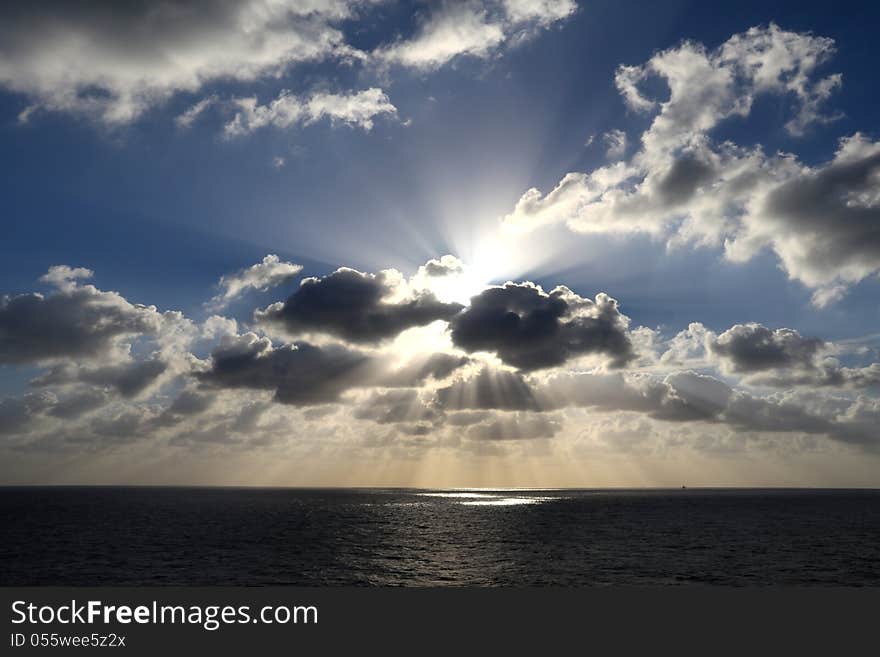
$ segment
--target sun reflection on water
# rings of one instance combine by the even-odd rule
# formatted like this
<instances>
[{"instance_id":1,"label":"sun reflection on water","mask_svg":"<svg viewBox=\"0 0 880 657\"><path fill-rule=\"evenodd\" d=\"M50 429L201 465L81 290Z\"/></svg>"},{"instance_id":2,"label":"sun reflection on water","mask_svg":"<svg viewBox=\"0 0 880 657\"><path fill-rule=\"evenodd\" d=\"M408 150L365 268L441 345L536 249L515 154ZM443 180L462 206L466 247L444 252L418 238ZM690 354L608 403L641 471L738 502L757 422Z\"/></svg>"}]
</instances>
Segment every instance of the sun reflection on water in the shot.
<instances>
[{"instance_id":1,"label":"sun reflection on water","mask_svg":"<svg viewBox=\"0 0 880 657\"><path fill-rule=\"evenodd\" d=\"M417 495L425 497L450 498L464 506L509 506L537 504L565 499L557 496L512 495L506 490L504 493L450 492L441 492L421 493Z\"/></svg>"}]
</instances>

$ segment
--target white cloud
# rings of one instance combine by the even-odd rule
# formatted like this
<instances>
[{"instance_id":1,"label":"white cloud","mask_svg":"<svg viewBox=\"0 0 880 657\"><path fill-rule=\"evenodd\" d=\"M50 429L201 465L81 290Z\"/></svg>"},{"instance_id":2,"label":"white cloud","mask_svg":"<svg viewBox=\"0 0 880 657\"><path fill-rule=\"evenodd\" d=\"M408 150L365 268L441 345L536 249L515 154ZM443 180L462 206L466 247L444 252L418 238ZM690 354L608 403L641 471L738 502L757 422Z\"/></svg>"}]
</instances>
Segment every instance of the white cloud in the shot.
<instances>
[{"instance_id":1,"label":"white cloud","mask_svg":"<svg viewBox=\"0 0 880 657\"><path fill-rule=\"evenodd\" d=\"M880 218L880 144L858 133L843 140L831 161L809 167L789 153L766 154L761 147L744 147L730 142L714 143L711 131L729 117L747 117L757 96L770 93L788 95L795 100L794 116L785 126L796 135L812 124L833 119L837 115L824 115L820 107L841 80L836 74L816 79L815 69L833 53L833 40L787 31L772 25L735 35L714 51L691 41L659 53L642 66L621 66L615 81L626 104L635 111L655 113L653 121L641 137L641 148L631 158L584 173L570 172L546 195L534 188L526 191L503 221L508 226L527 231L548 223L563 223L576 233L646 233L666 238L670 246L695 245L723 247L726 258L742 263L767 248L776 254L788 276L817 291L812 302L820 308L840 299L848 286L880 271L880 243L873 228ZM670 87L668 99L660 101L644 95L640 85L649 77L659 77Z\"/></svg>"},{"instance_id":2,"label":"white cloud","mask_svg":"<svg viewBox=\"0 0 880 657\"><path fill-rule=\"evenodd\" d=\"M434 15L423 24L418 34L410 40L397 43L377 53L378 58L383 61L409 67L427 70L439 68L453 58L460 55L470 55L478 57L485 57L505 39L502 25L490 21L485 11L472 5L453 5Z\"/></svg>"},{"instance_id":3,"label":"white cloud","mask_svg":"<svg viewBox=\"0 0 880 657\"><path fill-rule=\"evenodd\" d=\"M535 29L547 27L572 15L578 7L572 0L505 0L499 4L494 2L464 2L446 3L425 18L414 36L380 48L371 55L378 61L426 71L434 70L461 56L484 58L492 56L505 44L514 44L530 35Z\"/></svg>"},{"instance_id":4,"label":"white cloud","mask_svg":"<svg viewBox=\"0 0 880 657\"><path fill-rule=\"evenodd\" d=\"M619 160L625 155L627 147L627 137L625 132L619 129L613 129L603 135L603 140L606 146L606 157L610 160Z\"/></svg>"},{"instance_id":5,"label":"white cloud","mask_svg":"<svg viewBox=\"0 0 880 657\"><path fill-rule=\"evenodd\" d=\"M218 97L213 95L200 100L190 107L181 114L175 118L175 122L179 128L186 129L190 128L195 121L209 108L218 102Z\"/></svg>"},{"instance_id":6,"label":"white cloud","mask_svg":"<svg viewBox=\"0 0 880 657\"><path fill-rule=\"evenodd\" d=\"M264 127L289 128L296 125L307 125L326 118L334 122L339 122L368 131L373 128L373 119L379 115L395 116L397 110L382 89L371 88L350 94L317 93L305 99L284 91L274 100L265 105L259 105L256 97L238 98L231 101L238 108L234 118L225 125L224 132L229 138L244 135Z\"/></svg>"},{"instance_id":7,"label":"white cloud","mask_svg":"<svg viewBox=\"0 0 880 657\"><path fill-rule=\"evenodd\" d=\"M92 278L95 273L91 270L86 268L78 267L74 268L66 265L59 265L50 267L47 273L40 277L39 281L47 283L61 289L67 289L76 286L78 280Z\"/></svg>"},{"instance_id":8,"label":"white cloud","mask_svg":"<svg viewBox=\"0 0 880 657\"><path fill-rule=\"evenodd\" d=\"M55 7L36 12L25 3L12 4L4 10L0 28L0 84L31 99L33 108L83 114L109 125L125 124L178 91L197 92L207 83L220 79L246 82L282 73L295 62L356 55L336 25L364 2L337 0L249 0L227 3L194 3L181 0L157 4L129 4L111 7L102 3L55 3Z\"/></svg>"},{"instance_id":9,"label":"white cloud","mask_svg":"<svg viewBox=\"0 0 880 657\"><path fill-rule=\"evenodd\" d=\"M300 265L283 261L276 255L270 254L263 258L261 262L233 273L221 277L218 284L222 291L208 302L208 306L215 310L222 308L238 297L250 290L257 290L264 291L293 280L304 268Z\"/></svg>"},{"instance_id":10,"label":"white cloud","mask_svg":"<svg viewBox=\"0 0 880 657\"><path fill-rule=\"evenodd\" d=\"M191 0L170 0L160 3L78 3L50 0L37 7L28 2L6 2L0 9L0 87L23 95L29 104L18 116L24 123L40 110L82 115L106 126L126 125L179 93L199 94L215 82L249 83L283 76L298 63L323 61L393 64L424 70L437 69L461 54L487 58L505 44L513 44L572 15L577 8L573 0L477 0L432 6L414 36L379 45L371 54L350 46L345 30L356 31L370 20L372 6L389 0L248 0L204 3ZM218 99L207 95L175 119L184 129ZM311 99L311 113L332 116L338 99L319 96ZM366 127L370 119L351 109L345 122ZM333 107L321 108L324 101Z\"/></svg>"}]
</instances>

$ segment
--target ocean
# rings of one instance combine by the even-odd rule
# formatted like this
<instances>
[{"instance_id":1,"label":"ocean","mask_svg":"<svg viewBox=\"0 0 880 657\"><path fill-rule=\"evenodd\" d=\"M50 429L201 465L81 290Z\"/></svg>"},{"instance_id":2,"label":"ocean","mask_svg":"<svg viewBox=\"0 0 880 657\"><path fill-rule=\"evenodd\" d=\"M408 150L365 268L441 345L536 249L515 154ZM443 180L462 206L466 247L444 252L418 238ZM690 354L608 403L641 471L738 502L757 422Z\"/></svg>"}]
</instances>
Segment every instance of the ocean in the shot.
<instances>
[{"instance_id":1,"label":"ocean","mask_svg":"<svg viewBox=\"0 0 880 657\"><path fill-rule=\"evenodd\" d=\"M4 520L0 551L1 585L186 585L433 586L782 585L877 586L880 582L880 491L853 490L709 489L663 490L539 490L281 489L158 487L0 487L0 511Z\"/></svg>"}]
</instances>

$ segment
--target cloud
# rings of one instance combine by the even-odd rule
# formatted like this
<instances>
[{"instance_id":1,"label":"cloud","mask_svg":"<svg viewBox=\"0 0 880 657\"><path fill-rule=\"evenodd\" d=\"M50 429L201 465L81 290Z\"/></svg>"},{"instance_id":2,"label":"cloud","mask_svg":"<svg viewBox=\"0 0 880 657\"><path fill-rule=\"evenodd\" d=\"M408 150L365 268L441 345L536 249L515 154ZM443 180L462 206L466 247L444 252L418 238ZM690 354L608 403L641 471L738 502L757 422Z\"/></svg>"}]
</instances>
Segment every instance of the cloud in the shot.
<instances>
[{"instance_id":1,"label":"cloud","mask_svg":"<svg viewBox=\"0 0 880 657\"><path fill-rule=\"evenodd\" d=\"M189 129L195 122L205 111L217 103L219 99L216 95L211 95L200 100L191 106L181 114L175 118L175 122L178 127L182 129Z\"/></svg>"},{"instance_id":2,"label":"cloud","mask_svg":"<svg viewBox=\"0 0 880 657\"><path fill-rule=\"evenodd\" d=\"M355 343L377 343L395 336L409 328L426 325L438 320L448 320L462 309L460 304L440 302L431 292L420 292L395 299L395 295L399 296L403 281L399 273L393 270L386 270L376 274L366 274L347 268L341 268L322 278L308 278L303 280L299 288L283 303L277 303L256 314L256 319L262 323L281 327L292 336L313 333L331 335Z\"/></svg>"},{"instance_id":3,"label":"cloud","mask_svg":"<svg viewBox=\"0 0 880 657\"><path fill-rule=\"evenodd\" d=\"M398 439L409 450L449 449L509 439L571 439L575 433L601 431L610 417L642 422L652 433L661 422L710 443L780 436L822 438L872 450L876 445L880 406L874 394L880 384L880 364L846 367L836 357L866 358L869 352L807 336L793 329L741 323L717 334L697 322L668 340L644 326L633 331L613 300L604 295L586 300L563 286L548 292L529 282L486 287L465 306L441 303L425 288L465 272L464 264L449 255L426 263L409 281L392 269L371 275L344 268L322 278L307 278L288 300L257 314L258 319L299 337L285 345L257 333L239 334L236 321L214 315L199 326L180 314L132 304L115 292L105 292L82 282L93 274L85 268L53 267L41 281L55 287L50 294L6 297L0 307L0 343L5 364L34 363L40 370L29 386L38 390L0 400L0 429L10 450L112 449L148 438L158 446L232 448L266 446L306 425L305 443L353 437L365 428L359 420L384 426L386 447ZM298 266L269 259L226 278L228 290L252 289L292 274ZM407 348L391 340L403 330L448 321L404 336ZM203 360L189 350L214 347ZM279 264L293 269L276 273Z\"/></svg>"},{"instance_id":4,"label":"cloud","mask_svg":"<svg viewBox=\"0 0 880 657\"><path fill-rule=\"evenodd\" d=\"M380 89L298 97L285 93L262 107L252 96L223 101L209 87L220 83L255 84L285 76L297 65L318 62L342 67L356 63L384 67L393 64L422 71L435 70L463 56L486 58L517 44L571 16L576 10L575 0L476 0L431 5L413 36L379 44L371 53L350 46L348 38L374 23L373 8L388 0L255 0L204 2L200 0L168 0L156 6L88 0L33 2L11 0L0 7L0 87L23 96L29 104L18 115L23 124L40 110L83 116L110 128L125 125L179 94L197 96L188 109L174 119L179 128L188 129L210 106L237 107L238 114L226 127L228 135L241 135L268 124L283 127L311 123L324 118L369 130L376 114L392 115L397 111Z\"/></svg>"},{"instance_id":5,"label":"cloud","mask_svg":"<svg viewBox=\"0 0 880 657\"><path fill-rule=\"evenodd\" d=\"M263 258L262 262L221 277L218 285L221 289L220 293L211 299L208 305L215 310L221 309L249 290L265 291L269 289L289 282L298 276L303 269L301 265L283 261L276 255L270 254Z\"/></svg>"},{"instance_id":6,"label":"cloud","mask_svg":"<svg viewBox=\"0 0 880 657\"><path fill-rule=\"evenodd\" d=\"M725 425L739 432L752 432L820 434L838 441L876 447L877 432L865 422L866 418L880 417L873 406L865 407L864 403L843 401L843 408L836 412L810 408L807 402L790 393L762 397L740 390L736 390L714 377L683 370L660 379L644 374L625 375L620 373L599 375L587 373L566 373L554 376L535 388L534 393L541 401L539 407L545 410L572 407L588 407L611 412L615 411L638 412L656 420L679 423L698 422Z\"/></svg>"},{"instance_id":7,"label":"cloud","mask_svg":"<svg viewBox=\"0 0 880 657\"><path fill-rule=\"evenodd\" d=\"M577 4L572 0L503 0L502 4L507 15L508 20L515 24L530 21L534 21L545 26L572 16L577 11Z\"/></svg>"},{"instance_id":8,"label":"cloud","mask_svg":"<svg viewBox=\"0 0 880 657\"><path fill-rule=\"evenodd\" d=\"M625 155L627 147L627 138L626 133L619 129L615 129L608 132L603 135L603 140L606 146L606 157L610 160L619 160Z\"/></svg>"},{"instance_id":9,"label":"cloud","mask_svg":"<svg viewBox=\"0 0 880 657\"><path fill-rule=\"evenodd\" d=\"M57 290L47 296L37 293L0 297L0 364L17 364L48 361L61 358L96 358L107 355L117 347L119 339L143 335L157 334L161 330L164 318L154 307L131 304L118 293L102 291L91 285L78 285L77 280L91 275L90 270L54 267L41 279L58 286Z\"/></svg>"},{"instance_id":10,"label":"cloud","mask_svg":"<svg viewBox=\"0 0 880 657\"><path fill-rule=\"evenodd\" d=\"M430 422L438 419L439 415L437 411L424 404L418 391L410 389L400 389L373 393L355 409L353 415L356 419L369 420L382 424L419 423Z\"/></svg>"},{"instance_id":11,"label":"cloud","mask_svg":"<svg viewBox=\"0 0 880 657\"><path fill-rule=\"evenodd\" d=\"M434 278L452 276L458 275L464 273L464 263L459 259L454 256L447 254L438 259L431 259L424 265L420 266L419 272L425 276Z\"/></svg>"},{"instance_id":12,"label":"cloud","mask_svg":"<svg viewBox=\"0 0 880 657\"><path fill-rule=\"evenodd\" d=\"M0 27L0 85L28 97L34 108L84 114L111 126L127 123L178 92L198 93L206 84L220 80L246 82L279 75L298 62L358 56L347 44L337 24L353 16L363 2L338 0L210 2L178 0L154 4L73 1L34 3L14 0L2 4Z\"/></svg>"},{"instance_id":13,"label":"cloud","mask_svg":"<svg viewBox=\"0 0 880 657\"><path fill-rule=\"evenodd\" d=\"M835 346L816 338L809 338L792 329L769 329L759 324L736 325L716 337L710 332L707 336L707 346L711 355L719 359L724 372L746 375L744 381L750 384L777 387L811 386L816 387L832 386L854 388L863 388L880 385L880 363L873 363L864 367L845 367L835 358L830 355Z\"/></svg>"},{"instance_id":14,"label":"cloud","mask_svg":"<svg viewBox=\"0 0 880 657\"><path fill-rule=\"evenodd\" d=\"M262 338L251 332L240 336L225 336L211 354L210 369L195 375L202 383L219 388L243 388L274 390L276 402L297 405L310 405L338 401L341 394L349 389L363 384L368 380L371 358L365 354L337 345L322 347L301 343L274 348L268 338Z\"/></svg>"},{"instance_id":15,"label":"cloud","mask_svg":"<svg viewBox=\"0 0 880 657\"><path fill-rule=\"evenodd\" d=\"M847 402L836 420L810 408L791 395L760 397L735 389L714 377L690 371L677 371L660 378L644 373L619 373L559 372L542 379L527 381L508 372L500 376L484 371L479 376L437 391L437 403L445 410L473 409L477 410L549 412L570 408L589 408L604 412L638 413L657 421L673 423L702 423L727 426L738 432L798 433L826 435L836 440L868 445L876 441L876 434L866 427L864 416L873 417L874 408L859 412L859 422L852 421L845 413L853 413L852 404Z\"/></svg>"},{"instance_id":16,"label":"cloud","mask_svg":"<svg viewBox=\"0 0 880 657\"><path fill-rule=\"evenodd\" d=\"M458 380L449 386L437 390L436 401L441 408L451 411L460 410L543 410L531 387L521 374L504 370L495 370L485 367L474 376Z\"/></svg>"},{"instance_id":17,"label":"cloud","mask_svg":"<svg viewBox=\"0 0 880 657\"><path fill-rule=\"evenodd\" d=\"M429 355L419 355L411 359L404 365L391 371L379 379L378 383L387 387L406 387L419 385L429 379L440 380L447 378L455 371L471 362L469 357L437 352Z\"/></svg>"},{"instance_id":18,"label":"cloud","mask_svg":"<svg viewBox=\"0 0 880 657\"><path fill-rule=\"evenodd\" d=\"M58 265L50 267L47 273L40 277L40 282L47 283L59 289L68 289L75 287L77 280L89 279L94 276L94 272L89 269L81 267L72 267L65 265Z\"/></svg>"},{"instance_id":19,"label":"cloud","mask_svg":"<svg viewBox=\"0 0 880 657\"><path fill-rule=\"evenodd\" d=\"M701 44L687 41L676 47L657 53L643 66L620 66L614 81L630 108L636 111L650 111L659 106L659 113L642 139L647 151L680 146L711 129L724 119L734 116L747 116L757 96L770 93L791 95L794 99L796 116L787 127L793 133L822 118L818 108L839 80L837 75L813 80L815 69L834 53L833 39L782 30L773 23L765 27L755 27L731 37L715 50L709 50ZM638 85L653 76L661 77L671 90L668 99L662 102L644 96Z\"/></svg>"},{"instance_id":20,"label":"cloud","mask_svg":"<svg viewBox=\"0 0 880 657\"><path fill-rule=\"evenodd\" d=\"M642 66L620 66L615 82L629 109L654 115L650 126L641 136L641 148L629 158L588 172L569 172L547 195L535 188L527 190L502 222L516 230L534 230L545 224L562 223L573 231L583 233L644 233L666 239L669 246L695 245L723 248L726 259L743 263L765 250L774 252L788 276L814 290L813 303L822 308L842 297L848 287L880 271L880 243L875 227L880 217L880 144L858 133L841 140L837 151L829 161L810 166L787 153L766 154L760 145L746 147L727 141L714 143L711 133L727 119L748 117L758 96L772 94L792 100L794 116L786 123L786 129L795 136L814 124L834 119L837 114L824 114L821 108L842 79L836 75L817 77L817 69L835 51L832 39L786 31L772 24L735 35L713 51L691 41L658 53ZM670 90L665 99L645 95L645 81L660 78Z\"/></svg>"},{"instance_id":21,"label":"cloud","mask_svg":"<svg viewBox=\"0 0 880 657\"><path fill-rule=\"evenodd\" d=\"M789 276L819 290L813 301L820 307L841 298L847 283L856 283L880 270L880 237L875 229L880 219L880 144L858 134L842 140L834 158L826 164L813 168L804 168L753 201L755 209L743 217L741 229L731 237L727 250L732 259L740 261L751 257L761 249L769 247L778 255Z\"/></svg>"},{"instance_id":22,"label":"cloud","mask_svg":"<svg viewBox=\"0 0 880 657\"><path fill-rule=\"evenodd\" d=\"M538 29L547 27L572 15L578 8L573 0L505 0L501 2L446 2L425 17L412 37L377 49L371 56L377 61L425 71L435 70L460 57L487 58L495 54L506 44L514 45Z\"/></svg>"},{"instance_id":23,"label":"cloud","mask_svg":"<svg viewBox=\"0 0 880 657\"><path fill-rule=\"evenodd\" d=\"M562 425L559 421L546 416L524 413L505 414L487 423L471 425L466 432L466 436L473 440L497 441L502 440L531 440L545 438L551 438L562 430Z\"/></svg>"},{"instance_id":24,"label":"cloud","mask_svg":"<svg viewBox=\"0 0 880 657\"><path fill-rule=\"evenodd\" d=\"M231 100L232 104L237 110L232 120L225 125L224 132L227 137L236 137L248 134L267 126L284 129L299 125L307 125L326 119L370 131L373 127L373 119L380 115L394 116L398 111L382 89L371 88L348 94L316 93L307 98L296 96L287 91L282 91L278 97L265 105L260 105L256 97L238 98Z\"/></svg>"},{"instance_id":25,"label":"cloud","mask_svg":"<svg viewBox=\"0 0 880 657\"><path fill-rule=\"evenodd\" d=\"M96 367L82 367L72 363L64 363L53 368L33 381L31 385L43 387L74 383L84 383L102 388L111 388L124 397L135 397L149 388L168 368L168 364L159 358L151 358L144 360L133 360Z\"/></svg>"},{"instance_id":26,"label":"cloud","mask_svg":"<svg viewBox=\"0 0 880 657\"><path fill-rule=\"evenodd\" d=\"M450 321L452 342L468 352L492 352L505 363L523 370L531 370L558 366L577 356L595 354L606 356L612 366L621 367L633 357L632 345L627 334L629 319L619 312L617 301L600 292L594 300L582 298L563 286L556 287L549 294L533 283L508 283L500 287L490 287L472 298L469 307Z\"/></svg>"},{"instance_id":27,"label":"cloud","mask_svg":"<svg viewBox=\"0 0 880 657\"><path fill-rule=\"evenodd\" d=\"M46 392L29 393L20 397L11 397L0 400L0 434L11 434L20 432L26 429L38 414L50 408L57 400L56 396Z\"/></svg>"},{"instance_id":28,"label":"cloud","mask_svg":"<svg viewBox=\"0 0 880 657\"><path fill-rule=\"evenodd\" d=\"M48 415L65 420L72 420L106 405L109 400L109 396L105 391L96 389L86 389L75 392L55 402L48 411Z\"/></svg>"},{"instance_id":29,"label":"cloud","mask_svg":"<svg viewBox=\"0 0 880 657\"><path fill-rule=\"evenodd\" d=\"M747 373L776 368L811 368L817 356L824 346L823 341L816 338L805 338L797 330L783 328L772 330L754 322L746 325L735 325L715 338L710 339L709 346L712 353L720 358L730 372L739 373Z\"/></svg>"}]
</instances>

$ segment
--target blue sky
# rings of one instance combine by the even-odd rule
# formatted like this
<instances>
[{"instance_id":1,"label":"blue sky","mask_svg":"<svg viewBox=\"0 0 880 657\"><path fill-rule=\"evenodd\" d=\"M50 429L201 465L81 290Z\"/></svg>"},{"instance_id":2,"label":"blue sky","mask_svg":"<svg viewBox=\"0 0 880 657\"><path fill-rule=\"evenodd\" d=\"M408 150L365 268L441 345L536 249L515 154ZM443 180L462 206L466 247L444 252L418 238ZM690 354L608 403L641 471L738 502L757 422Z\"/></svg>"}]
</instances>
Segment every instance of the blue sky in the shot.
<instances>
[{"instance_id":1,"label":"blue sky","mask_svg":"<svg viewBox=\"0 0 880 657\"><path fill-rule=\"evenodd\" d=\"M430 259L450 254L481 268L482 284L531 281L548 291L561 283L588 300L603 291L617 299L631 331L642 326L653 335L654 360L642 367L660 377L659 363L674 337L696 321L717 338L736 325L758 324L772 331L787 328L825 341L826 351L809 356L836 358L839 367L870 367L876 358L878 311L878 248L865 227L861 260L834 262L855 272L842 278L829 275L819 250L794 264L807 243L785 244L762 233L762 215L746 228L701 229L698 238L675 242L687 207L671 219L642 216L646 230L582 227L548 201L543 206L551 220L513 210L530 187L547 196L569 172L591 175L617 162L637 169L647 190L669 155L640 154L640 139L649 133L670 93L662 75L647 73L638 86L655 108L644 112L627 101L615 79L620 66L645 67L659 54L698 44L710 54L735 35L776 24L783 35L834 40L815 68L796 50L796 66L773 84L782 85L803 72L806 93L819 94L819 80L841 73L802 130L785 127L808 103L793 90L765 92L754 79L734 91L753 95L748 111L723 116L670 157L706 146L705 157L721 157L723 143L763 151L765 175L808 179L837 156L841 140L860 133L868 149L876 137L876 43L866 25L880 22L880 8L866 3L560 2L482 3L315 2L313 13L296 10L260 27L269 35L308 28L308 38L334 33L354 55L331 49L305 59L282 49L265 53L271 63L241 74L255 47L233 41L228 54L210 52L211 40L229 26L230 11L220 2L215 15L190 2L194 18L168 24L101 3L10 3L6 25L31 41L10 40L0 51L0 187L5 204L0 276L4 294L51 293L69 283L116 291L127 303L153 305L161 312L178 311L197 328L215 313L237 322L236 337L251 331L271 339L275 349L302 339L324 344L311 333L261 332L253 312L297 292L302 276L328 276L341 265L372 274L392 267L409 279ZM302 106L323 93L337 106L320 115L259 127L253 114L241 135L228 130L244 97L266 107L286 89ZM233 296L220 312L205 303L232 277L269 255L303 267L302 274ZM724 361L718 346L711 357L682 364L758 395L786 395L796 387L755 385L756 374L741 363ZM41 356L0 365L1 391L22 400L31 378L63 362ZM365 120L342 116L340 98L369 89L377 90L394 111L375 111ZM154 409L195 384L180 367L175 377L129 403ZM430 54L424 36L445 17L457 25L443 55ZM37 280L56 265L88 268L94 276L68 278L62 286ZM186 70L156 56L176 49L195 61L206 50L195 84ZM210 372L216 341L199 339L185 350ZM499 246L505 219L529 224L510 252ZM854 190L876 222L876 169L869 169L867 187ZM55 30L107 43L69 52ZM472 18L489 30L468 45L462 27ZM578 207L589 224L599 210L582 190ZM833 393L874 399L877 384ZM626 147L616 156L609 151L612 131L625 135ZM178 119L201 100L208 103L187 127ZM730 258L725 245L742 238L747 255ZM799 172L787 174L780 152L794 154ZM125 344L166 354L164 345L144 347L126 332ZM54 392L59 400L81 391L67 385ZM62 84L51 71L73 61ZM102 469L83 466L82 478L101 477ZM811 360L800 374L813 376L820 366ZM592 361L577 371L606 371ZM204 477L195 466L179 478ZM606 199L630 187L605 188ZM814 301L820 293L834 297L830 303ZM827 421L829 410L810 410ZM83 71L93 56L94 75ZM516 376L536 374L514 366ZM828 393L825 383L809 394Z\"/></svg>"}]
</instances>

